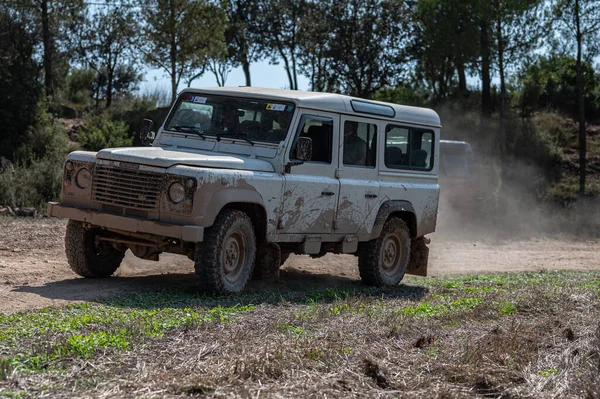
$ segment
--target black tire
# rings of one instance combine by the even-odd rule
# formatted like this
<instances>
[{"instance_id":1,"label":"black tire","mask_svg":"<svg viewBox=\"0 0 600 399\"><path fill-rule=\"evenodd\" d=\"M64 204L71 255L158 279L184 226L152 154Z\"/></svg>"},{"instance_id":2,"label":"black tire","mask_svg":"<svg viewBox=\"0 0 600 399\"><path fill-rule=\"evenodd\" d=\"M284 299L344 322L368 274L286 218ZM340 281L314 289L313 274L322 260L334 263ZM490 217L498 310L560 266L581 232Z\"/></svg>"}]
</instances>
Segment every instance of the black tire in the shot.
<instances>
[{"instance_id":1,"label":"black tire","mask_svg":"<svg viewBox=\"0 0 600 399\"><path fill-rule=\"evenodd\" d=\"M86 229L81 222L70 220L67 225L65 239L65 247L66 255L69 265L74 272L82 277L91 278L105 278L111 276L119 267L124 256L124 252L118 250L105 241L97 241L96 236L99 230L98 228Z\"/></svg>"},{"instance_id":2,"label":"black tire","mask_svg":"<svg viewBox=\"0 0 600 399\"><path fill-rule=\"evenodd\" d=\"M213 225L206 232L204 242L197 244L195 258L195 270L201 290L225 295L239 293L244 289L251 276L254 267L256 252L256 240L252 221L244 212L228 209L219 214Z\"/></svg>"},{"instance_id":3,"label":"black tire","mask_svg":"<svg viewBox=\"0 0 600 399\"><path fill-rule=\"evenodd\" d=\"M395 286L402 280L410 260L411 239L409 230L402 218L392 217L386 221L379 237L375 239L362 244L359 253L359 258L358 262L360 275L363 282L368 285L377 286Z\"/></svg>"}]
</instances>

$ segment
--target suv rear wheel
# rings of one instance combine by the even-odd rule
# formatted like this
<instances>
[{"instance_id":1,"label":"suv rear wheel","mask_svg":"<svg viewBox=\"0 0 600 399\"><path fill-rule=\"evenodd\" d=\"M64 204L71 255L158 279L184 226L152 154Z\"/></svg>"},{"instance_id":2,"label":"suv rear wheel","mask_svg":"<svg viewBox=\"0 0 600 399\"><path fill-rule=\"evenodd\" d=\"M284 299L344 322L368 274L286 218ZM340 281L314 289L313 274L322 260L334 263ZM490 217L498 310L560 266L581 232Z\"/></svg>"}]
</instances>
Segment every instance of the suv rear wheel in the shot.
<instances>
[{"instance_id":1,"label":"suv rear wheel","mask_svg":"<svg viewBox=\"0 0 600 399\"><path fill-rule=\"evenodd\" d=\"M85 228L82 222L70 220L67 225L65 239L65 247L66 255L69 265L74 272L82 277L95 278L109 277L115 272L120 265L125 253L115 248L108 242L98 240L97 235L100 230L99 228L93 228L89 229Z\"/></svg>"},{"instance_id":2,"label":"suv rear wheel","mask_svg":"<svg viewBox=\"0 0 600 399\"><path fill-rule=\"evenodd\" d=\"M256 240L252 221L244 212L229 209L222 212L217 218L214 224L207 230L204 242L196 245L195 262L195 268L201 290L223 294L232 294L242 292L252 274L255 261L256 247Z\"/></svg>"},{"instance_id":3,"label":"suv rear wheel","mask_svg":"<svg viewBox=\"0 0 600 399\"><path fill-rule=\"evenodd\" d=\"M367 285L382 286L396 286L403 278L409 262L410 256L411 239L409 230L404 221L397 217L392 217L386 221L379 237L375 239L362 244L359 253L359 270L362 281Z\"/></svg>"}]
</instances>

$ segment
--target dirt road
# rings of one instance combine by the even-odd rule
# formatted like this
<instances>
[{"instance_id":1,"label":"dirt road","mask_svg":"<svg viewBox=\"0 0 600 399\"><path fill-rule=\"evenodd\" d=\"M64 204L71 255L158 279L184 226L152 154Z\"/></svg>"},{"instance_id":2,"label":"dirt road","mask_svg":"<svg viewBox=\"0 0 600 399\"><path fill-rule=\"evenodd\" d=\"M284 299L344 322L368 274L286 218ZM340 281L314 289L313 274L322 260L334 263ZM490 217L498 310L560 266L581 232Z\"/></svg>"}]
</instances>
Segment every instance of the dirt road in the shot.
<instances>
[{"instance_id":1,"label":"dirt road","mask_svg":"<svg viewBox=\"0 0 600 399\"><path fill-rule=\"evenodd\" d=\"M124 293L169 289L180 289L195 292L195 279L192 262L185 257L167 254L162 256L160 262L142 261L128 253L124 262L113 278L102 280L91 280L80 278L70 271L65 258L63 245L66 221L46 219L13 219L1 218L0 223L0 312L12 312L79 301L89 301ZM551 239L535 239L503 241L483 237L460 239L432 235L429 272L431 276L550 269L600 270L600 241L575 241ZM348 283L358 279L357 262L355 256L337 256L329 255L315 261L307 256L292 256L283 267L281 282L277 283L280 289L304 287L325 280L332 285ZM250 289L262 287L260 282L252 282Z\"/></svg>"}]
</instances>

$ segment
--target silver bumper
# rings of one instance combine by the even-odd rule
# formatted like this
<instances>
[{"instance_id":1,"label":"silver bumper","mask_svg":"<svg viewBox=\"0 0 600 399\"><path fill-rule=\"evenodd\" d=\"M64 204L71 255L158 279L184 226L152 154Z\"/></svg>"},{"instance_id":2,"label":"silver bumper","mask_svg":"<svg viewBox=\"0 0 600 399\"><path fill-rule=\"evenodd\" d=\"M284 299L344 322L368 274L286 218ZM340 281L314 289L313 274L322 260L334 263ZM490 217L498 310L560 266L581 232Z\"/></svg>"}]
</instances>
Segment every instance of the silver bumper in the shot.
<instances>
[{"instance_id":1,"label":"silver bumper","mask_svg":"<svg viewBox=\"0 0 600 399\"><path fill-rule=\"evenodd\" d=\"M48 202L47 215L53 217L64 218L89 223L93 225L103 227L136 233L147 233L155 235L176 238L188 242L199 242L203 241L204 228L200 226L184 225L183 226L164 223L156 221L138 219L130 217L108 214L92 210L80 209L61 205L55 202Z\"/></svg>"}]
</instances>

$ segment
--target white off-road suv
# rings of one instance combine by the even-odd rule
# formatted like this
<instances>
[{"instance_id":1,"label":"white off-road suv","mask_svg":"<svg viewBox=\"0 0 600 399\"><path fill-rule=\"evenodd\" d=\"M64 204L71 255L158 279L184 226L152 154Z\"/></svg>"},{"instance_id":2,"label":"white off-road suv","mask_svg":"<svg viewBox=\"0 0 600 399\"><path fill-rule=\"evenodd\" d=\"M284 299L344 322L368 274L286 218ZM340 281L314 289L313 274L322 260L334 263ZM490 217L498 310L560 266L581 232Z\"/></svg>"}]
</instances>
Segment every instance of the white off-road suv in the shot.
<instances>
[{"instance_id":1,"label":"white off-road suv","mask_svg":"<svg viewBox=\"0 0 600 399\"><path fill-rule=\"evenodd\" d=\"M250 278L277 278L280 265L293 253L319 257L329 252L357 255L361 279L369 285L397 285L406 273L426 275L428 252L426 235L435 231L439 197L438 164L440 119L432 110L364 100L336 94L242 87L237 88L186 89L180 94L164 123L155 135L147 119L141 133L152 145L148 147L105 149L96 153L77 151L70 154L65 163L61 202L48 204L48 215L70 219L66 233L66 254L71 268L83 277L108 277L117 270L127 249L140 258L154 260L163 252L186 255L193 260L201 289L225 294L241 292Z\"/></svg>"}]
</instances>

